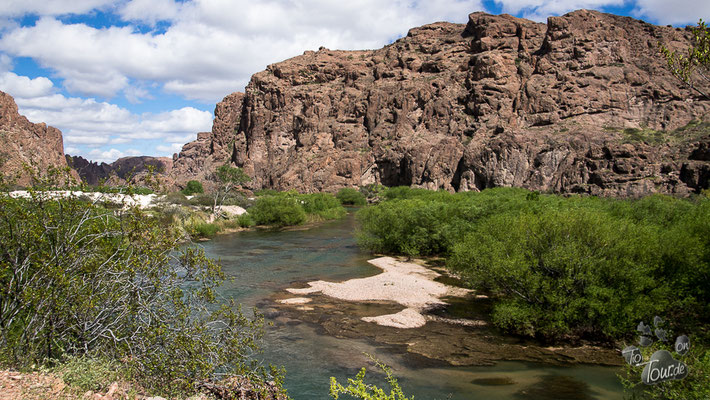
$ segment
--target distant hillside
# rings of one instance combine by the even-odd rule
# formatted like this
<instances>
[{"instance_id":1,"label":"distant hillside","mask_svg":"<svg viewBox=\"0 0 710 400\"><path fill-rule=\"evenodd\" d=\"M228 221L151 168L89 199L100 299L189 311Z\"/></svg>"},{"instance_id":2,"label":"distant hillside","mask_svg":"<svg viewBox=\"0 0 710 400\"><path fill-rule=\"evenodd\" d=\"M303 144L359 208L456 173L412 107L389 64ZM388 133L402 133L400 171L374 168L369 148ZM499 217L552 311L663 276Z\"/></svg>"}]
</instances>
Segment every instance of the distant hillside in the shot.
<instances>
[{"instance_id":1,"label":"distant hillside","mask_svg":"<svg viewBox=\"0 0 710 400\"><path fill-rule=\"evenodd\" d=\"M149 167L153 167L155 173L169 174L172 168L173 160L168 157L152 157L148 156L128 157L121 158L112 163L108 164L103 162L99 164L95 162L87 160L80 156L76 156L66 155L67 162L76 170L84 182L91 185L96 185L102 182L109 182L113 180L115 184L120 184L125 182L117 182L116 180L124 181L129 177L134 177L138 178L148 172Z\"/></svg>"}]
</instances>

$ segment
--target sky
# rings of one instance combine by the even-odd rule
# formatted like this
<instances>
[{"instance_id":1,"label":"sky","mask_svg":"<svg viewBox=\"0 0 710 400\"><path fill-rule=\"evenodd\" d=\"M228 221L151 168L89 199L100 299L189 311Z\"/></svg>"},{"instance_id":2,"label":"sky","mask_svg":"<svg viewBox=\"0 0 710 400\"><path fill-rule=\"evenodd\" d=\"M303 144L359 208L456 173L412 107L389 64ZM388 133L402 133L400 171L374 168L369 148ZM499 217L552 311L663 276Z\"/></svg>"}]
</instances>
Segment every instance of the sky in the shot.
<instances>
[{"instance_id":1,"label":"sky","mask_svg":"<svg viewBox=\"0 0 710 400\"><path fill-rule=\"evenodd\" d=\"M139 155L170 156L203 131L210 131L215 104L233 91L243 91L251 76L268 65L324 46L331 49L377 49L405 35L410 28L438 21L465 23L470 12L506 13L543 22L549 16L584 8L626 15L663 25L685 26L710 17L710 0L347 0L154 0L0 0L0 90L14 96L21 113L34 123L45 122L63 131L65 152L99 162L111 162L121 157Z\"/></svg>"}]
</instances>

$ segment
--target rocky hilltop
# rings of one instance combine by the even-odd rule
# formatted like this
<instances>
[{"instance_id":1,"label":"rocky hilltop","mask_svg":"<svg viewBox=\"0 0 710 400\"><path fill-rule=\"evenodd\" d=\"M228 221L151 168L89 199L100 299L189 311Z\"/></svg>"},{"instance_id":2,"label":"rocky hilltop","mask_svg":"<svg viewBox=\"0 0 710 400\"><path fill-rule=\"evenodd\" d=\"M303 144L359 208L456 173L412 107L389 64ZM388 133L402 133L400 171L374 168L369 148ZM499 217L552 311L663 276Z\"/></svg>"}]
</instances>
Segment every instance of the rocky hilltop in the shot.
<instances>
[{"instance_id":1,"label":"rocky hilltop","mask_svg":"<svg viewBox=\"0 0 710 400\"><path fill-rule=\"evenodd\" d=\"M68 166L65 159L62 134L59 130L44 123L33 124L25 117L19 114L17 105L12 97L4 92L0 92L0 174L10 179L14 179L16 184L23 186L30 184L30 175L25 171L24 164L43 174L49 167L64 168ZM78 175L72 170L73 177L78 180Z\"/></svg>"},{"instance_id":2,"label":"rocky hilltop","mask_svg":"<svg viewBox=\"0 0 710 400\"><path fill-rule=\"evenodd\" d=\"M77 171L83 181L90 185L96 185L102 182L109 182L117 184L124 184L128 178L133 178L132 181L138 180L152 168L154 173L159 173L170 174L172 168L173 160L168 157L153 157L149 156L125 157L119 159L109 164L103 162L99 163L87 160L80 156L76 156L66 155L67 162Z\"/></svg>"},{"instance_id":3,"label":"rocky hilltop","mask_svg":"<svg viewBox=\"0 0 710 400\"><path fill-rule=\"evenodd\" d=\"M212 133L202 133L173 158L175 180L205 179L217 163L232 162L253 177L251 188L295 189L308 192L375 183L473 191L496 186L516 186L545 191L621 196L634 196L656 192L687 194L707 187L710 176L710 125L705 116L710 110L710 101L697 97L668 72L658 51L659 41L680 49L689 45L689 30L655 26L635 19L592 11L580 10L539 23L506 15L470 14L468 24L437 23L410 30L407 36L377 51L336 51L323 48L273 65L253 76L244 93L232 93L217 105Z\"/></svg>"}]
</instances>

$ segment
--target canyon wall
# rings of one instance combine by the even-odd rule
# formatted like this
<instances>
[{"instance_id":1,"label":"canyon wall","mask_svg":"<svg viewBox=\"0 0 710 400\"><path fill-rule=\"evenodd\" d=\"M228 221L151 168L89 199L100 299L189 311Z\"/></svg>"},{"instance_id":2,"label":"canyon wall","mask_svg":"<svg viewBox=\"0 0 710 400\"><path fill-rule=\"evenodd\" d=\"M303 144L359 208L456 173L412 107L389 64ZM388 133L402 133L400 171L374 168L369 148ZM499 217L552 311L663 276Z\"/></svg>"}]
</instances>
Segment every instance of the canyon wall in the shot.
<instances>
[{"instance_id":1,"label":"canyon wall","mask_svg":"<svg viewBox=\"0 0 710 400\"><path fill-rule=\"evenodd\" d=\"M190 179L209 180L214 167L228 162L243 168L252 178L249 188L295 189L303 192L334 191L342 187L379 183L390 186L405 185L454 191L510 186L562 193L583 193L614 196L636 196L658 192L685 195L708 187L710 171L710 101L698 97L668 72L657 46L661 42L678 49L690 45L689 30L657 26L630 18L581 9L542 24L505 15L470 14L468 24L436 23L412 29L407 36L379 50L339 51L322 48L273 65L253 76L244 93L232 93L216 106L213 132L202 133L174 157L172 176L179 186Z\"/></svg>"}]
</instances>

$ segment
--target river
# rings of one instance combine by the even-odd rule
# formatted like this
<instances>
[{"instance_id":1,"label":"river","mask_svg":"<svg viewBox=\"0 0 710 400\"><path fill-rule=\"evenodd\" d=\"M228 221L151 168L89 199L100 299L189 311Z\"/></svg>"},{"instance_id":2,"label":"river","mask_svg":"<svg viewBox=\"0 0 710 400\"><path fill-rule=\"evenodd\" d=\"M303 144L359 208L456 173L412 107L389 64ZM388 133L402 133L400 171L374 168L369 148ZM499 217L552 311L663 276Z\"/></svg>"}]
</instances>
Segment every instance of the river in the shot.
<instances>
[{"instance_id":1,"label":"river","mask_svg":"<svg viewBox=\"0 0 710 400\"><path fill-rule=\"evenodd\" d=\"M380 344L365 340L338 338L327 335L318 325L276 312L271 312L272 296L295 284L319 279L337 281L377 274L380 270L366 262L372 256L358 249L354 236L356 223L351 212L346 219L328 222L303 230L261 230L222 235L202 244L209 256L220 260L226 273L236 279L221 287L221 294L243 304L245 308L255 307L266 311L267 323L261 358L286 369L285 387L294 400L313 400L328 399L329 378L334 375L343 384L363 367L368 367L366 381L385 386L382 375L372 366L367 354L371 354L391 367L406 395L420 399L449 399L453 400L476 399L622 399L622 388L616 377L619 368L588 365L554 366L532 363L504 361L491 366L455 367L410 355L400 347Z\"/></svg>"}]
</instances>

